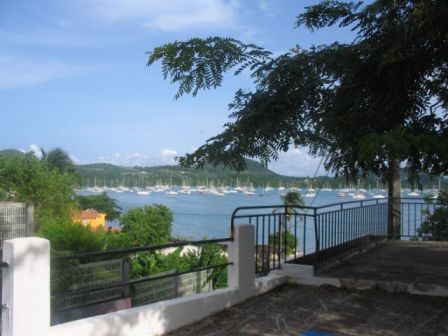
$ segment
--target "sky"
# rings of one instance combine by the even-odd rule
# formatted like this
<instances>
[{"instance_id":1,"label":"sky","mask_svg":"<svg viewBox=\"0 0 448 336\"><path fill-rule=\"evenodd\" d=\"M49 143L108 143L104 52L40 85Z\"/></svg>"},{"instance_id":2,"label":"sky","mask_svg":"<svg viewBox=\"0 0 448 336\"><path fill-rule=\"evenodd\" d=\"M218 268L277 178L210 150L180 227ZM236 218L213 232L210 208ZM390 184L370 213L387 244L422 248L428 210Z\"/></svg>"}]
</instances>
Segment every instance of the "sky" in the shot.
<instances>
[{"instance_id":1,"label":"sky","mask_svg":"<svg viewBox=\"0 0 448 336\"><path fill-rule=\"evenodd\" d=\"M237 77L230 74L226 75L222 87L209 91L201 91L196 98L186 96L174 101L177 87L163 78L159 64L147 67L147 52L162 44L194 37L224 36L255 43L279 55L298 45L305 48L335 41L350 41L352 33L333 28L313 32L294 28L297 14L303 12L305 7L315 4L316 0L162 0L0 0L0 149L12 148L26 151L59 147L67 151L77 164L104 162L127 166L173 164L176 156L192 151L214 135L222 131L229 115L228 106L236 90L252 88L247 72ZM294 148L280 156L279 160L268 167L281 175L312 176L321 159L308 156L306 148Z\"/></svg>"}]
</instances>

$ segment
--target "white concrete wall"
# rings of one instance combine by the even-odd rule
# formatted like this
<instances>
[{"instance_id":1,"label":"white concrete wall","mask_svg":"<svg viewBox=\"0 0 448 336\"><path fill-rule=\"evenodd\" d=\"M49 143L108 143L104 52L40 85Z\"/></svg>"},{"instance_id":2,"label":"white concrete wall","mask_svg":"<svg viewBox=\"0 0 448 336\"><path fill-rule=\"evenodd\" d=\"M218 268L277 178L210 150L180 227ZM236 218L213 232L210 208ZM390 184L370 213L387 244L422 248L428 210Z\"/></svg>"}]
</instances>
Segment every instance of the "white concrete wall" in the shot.
<instances>
[{"instance_id":1,"label":"white concrete wall","mask_svg":"<svg viewBox=\"0 0 448 336\"><path fill-rule=\"evenodd\" d=\"M35 333L39 334L47 331L50 321L50 246L47 240L39 238L15 238L17 239L8 240L3 243L3 261L7 262L10 267L3 269L2 298L2 303L6 308L2 314L2 336L28 336Z\"/></svg>"},{"instance_id":2,"label":"white concrete wall","mask_svg":"<svg viewBox=\"0 0 448 336\"><path fill-rule=\"evenodd\" d=\"M254 227L250 225L236 225L235 230L235 240L229 244L229 259L233 264L228 267L228 288L191 296L169 300L134 308L66 323L51 327L49 325L50 316L49 267L49 242L38 238L24 238L11 240L5 243L6 251L5 257L13 266L5 272L5 278L3 287L4 303L12 304L7 321L12 322L12 328L8 330L2 327L3 336L20 336L24 335L55 336L141 336L159 335L200 320L212 314L245 300L250 297L269 290L283 283L286 278L280 274L274 274L265 278L255 280L254 239Z\"/></svg>"}]
</instances>

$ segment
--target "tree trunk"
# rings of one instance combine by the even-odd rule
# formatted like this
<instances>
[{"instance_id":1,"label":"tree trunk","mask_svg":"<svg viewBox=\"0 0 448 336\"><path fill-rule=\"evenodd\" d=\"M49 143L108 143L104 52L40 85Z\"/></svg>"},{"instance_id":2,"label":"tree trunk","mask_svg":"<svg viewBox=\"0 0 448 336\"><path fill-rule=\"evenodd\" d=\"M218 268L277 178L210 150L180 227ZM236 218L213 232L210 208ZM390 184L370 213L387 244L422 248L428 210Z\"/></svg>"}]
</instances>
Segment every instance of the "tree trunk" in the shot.
<instances>
[{"instance_id":1,"label":"tree trunk","mask_svg":"<svg viewBox=\"0 0 448 336\"><path fill-rule=\"evenodd\" d=\"M392 160L390 164L388 178L388 195L389 199L388 216L388 238L400 240L401 224L401 185L400 164L400 160Z\"/></svg>"}]
</instances>

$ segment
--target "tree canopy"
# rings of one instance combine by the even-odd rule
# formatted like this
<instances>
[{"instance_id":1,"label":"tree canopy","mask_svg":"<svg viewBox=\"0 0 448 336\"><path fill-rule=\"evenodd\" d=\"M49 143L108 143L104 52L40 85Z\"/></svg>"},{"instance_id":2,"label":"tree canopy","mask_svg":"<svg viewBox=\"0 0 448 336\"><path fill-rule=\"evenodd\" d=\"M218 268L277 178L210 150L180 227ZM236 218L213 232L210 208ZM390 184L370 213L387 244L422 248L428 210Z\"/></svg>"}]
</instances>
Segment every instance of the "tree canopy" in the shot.
<instances>
[{"instance_id":1,"label":"tree canopy","mask_svg":"<svg viewBox=\"0 0 448 336\"><path fill-rule=\"evenodd\" d=\"M180 163L187 166L203 166L207 161L216 164L223 163L240 170L245 168L245 157L257 157L264 165L277 158L280 151L287 151L291 146L307 146L312 155L326 156L325 167L337 175L353 176L368 172L387 178L391 170L401 163L405 166L411 181L417 180L419 171L439 176L448 170L448 7L446 0L379 0L372 2L353 2L326 0L310 7L297 17L297 26L304 26L312 31L331 26L352 30L355 36L351 43L335 43L303 49L298 46L277 57L260 47L228 38L214 37L165 44L149 52L148 66L161 60L164 77L180 86L176 98L189 93L196 95L200 90L218 87L222 84L224 72L233 69L236 75L245 70L250 71L256 88L250 91L238 90L229 106L231 113L223 132L211 138L193 153L180 158Z\"/></svg>"},{"instance_id":2,"label":"tree canopy","mask_svg":"<svg viewBox=\"0 0 448 336\"><path fill-rule=\"evenodd\" d=\"M94 209L100 212L106 213L107 220L112 220L119 219L121 212L121 207L118 206L116 199L110 197L104 192L99 195L77 195L75 200L83 210L88 209Z\"/></svg>"},{"instance_id":3,"label":"tree canopy","mask_svg":"<svg viewBox=\"0 0 448 336\"><path fill-rule=\"evenodd\" d=\"M42 155L42 159L47 165L49 169L56 169L62 173L76 173L76 168L74 162L66 152L60 148L55 148L47 152L41 149Z\"/></svg>"},{"instance_id":4,"label":"tree canopy","mask_svg":"<svg viewBox=\"0 0 448 336\"><path fill-rule=\"evenodd\" d=\"M138 247L167 243L171 240L171 236L173 215L170 209L163 205L154 205L152 206L145 206L142 208L131 208L121 217L122 233L130 243L130 246Z\"/></svg>"},{"instance_id":5,"label":"tree canopy","mask_svg":"<svg viewBox=\"0 0 448 336\"><path fill-rule=\"evenodd\" d=\"M39 226L50 220L65 220L70 219L71 211L73 205L74 188L76 184L76 179L72 174L62 173L54 169L50 169L31 153L21 155L15 155L11 156L3 155L0 156L0 200L32 203L35 207L36 221Z\"/></svg>"}]
</instances>

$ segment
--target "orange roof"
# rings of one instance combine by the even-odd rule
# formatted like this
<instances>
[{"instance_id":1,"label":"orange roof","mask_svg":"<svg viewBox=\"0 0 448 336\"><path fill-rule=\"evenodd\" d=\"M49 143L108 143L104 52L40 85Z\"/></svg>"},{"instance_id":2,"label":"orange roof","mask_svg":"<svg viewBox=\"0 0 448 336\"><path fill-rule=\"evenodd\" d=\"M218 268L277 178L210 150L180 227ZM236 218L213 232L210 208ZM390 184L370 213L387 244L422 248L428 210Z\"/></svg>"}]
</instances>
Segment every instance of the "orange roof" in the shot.
<instances>
[{"instance_id":1,"label":"orange roof","mask_svg":"<svg viewBox=\"0 0 448 336\"><path fill-rule=\"evenodd\" d=\"M74 212L73 215L74 218L83 220L88 219L95 219L102 214L100 213L94 209L88 209L81 212Z\"/></svg>"}]
</instances>

